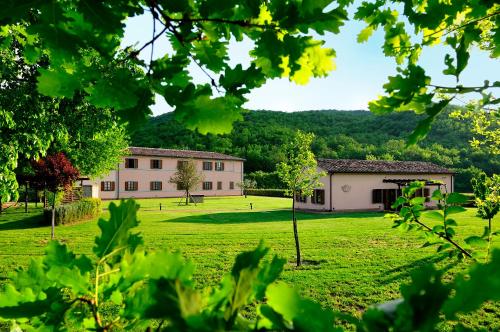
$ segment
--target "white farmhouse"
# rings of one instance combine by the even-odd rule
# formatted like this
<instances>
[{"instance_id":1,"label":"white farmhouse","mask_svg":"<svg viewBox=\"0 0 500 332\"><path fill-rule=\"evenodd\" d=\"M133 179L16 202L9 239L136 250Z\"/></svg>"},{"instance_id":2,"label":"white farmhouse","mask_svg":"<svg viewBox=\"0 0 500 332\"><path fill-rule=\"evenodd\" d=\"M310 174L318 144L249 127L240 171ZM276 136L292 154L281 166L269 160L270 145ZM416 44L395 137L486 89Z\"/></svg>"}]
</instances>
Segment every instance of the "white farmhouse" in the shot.
<instances>
[{"instance_id":1,"label":"white farmhouse","mask_svg":"<svg viewBox=\"0 0 500 332\"><path fill-rule=\"evenodd\" d=\"M444 191L453 192L454 173L447 169L429 162L409 161L354 160L346 160L318 159L318 171L325 171L327 176L321 177L322 187L315 189L312 197L295 197L297 209L305 210L328 211L347 211L390 210L392 205L401 192L401 188L410 182L417 180L427 181L425 188L416 194L420 196L429 197L436 188ZM428 207L432 207L435 203L430 201L425 203ZM433 179L439 181L441 185L432 183Z\"/></svg>"}]
</instances>

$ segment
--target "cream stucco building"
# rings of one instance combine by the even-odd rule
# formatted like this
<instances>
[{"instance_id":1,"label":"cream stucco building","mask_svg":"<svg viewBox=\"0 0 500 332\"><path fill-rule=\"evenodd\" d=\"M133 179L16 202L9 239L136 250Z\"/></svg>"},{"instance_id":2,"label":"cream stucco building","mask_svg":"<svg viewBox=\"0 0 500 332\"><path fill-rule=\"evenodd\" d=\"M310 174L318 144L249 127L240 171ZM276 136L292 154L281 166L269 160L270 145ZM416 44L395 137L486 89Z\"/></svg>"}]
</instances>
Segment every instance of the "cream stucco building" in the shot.
<instances>
[{"instance_id":1,"label":"cream stucco building","mask_svg":"<svg viewBox=\"0 0 500 332\"><path fill-rule=\"evenodd\" d=\"M203 175L203 180L191 194L195 195L216 196L242 195L242 189L237 185L243 181L243 165L244 159L224 154L204 151L179 150L136 147L130 147L128 156L118 165L116 170L112 171L106 176L98 180L87 180L83 182L83 189L86 196L98 197L102 199L180 197L185 192L169 181L181 163L188 160L194 160L199 172Z\"/></svg>"},{"instance_id":2,"label":"cream stucco building","mask_svg":"<svg viewBox=\"0 0 500 332\"><path fill-rule=\"evenodd\" d=\"M429 162L403 161L340 160L318 159L318 170L327 173L321 180L323 186L314 190L313 197L295 197L297 209L324 211L388 210L400 193L400 189L408 183L415 180L422 180L427 182L425 188L418 195L429 197L435 189L453 191L454 172ZM431 201L424 203L431 208L435 203ZM440 185L431 183L433 179L443 183Z\"/></svg>"}]
</instances>

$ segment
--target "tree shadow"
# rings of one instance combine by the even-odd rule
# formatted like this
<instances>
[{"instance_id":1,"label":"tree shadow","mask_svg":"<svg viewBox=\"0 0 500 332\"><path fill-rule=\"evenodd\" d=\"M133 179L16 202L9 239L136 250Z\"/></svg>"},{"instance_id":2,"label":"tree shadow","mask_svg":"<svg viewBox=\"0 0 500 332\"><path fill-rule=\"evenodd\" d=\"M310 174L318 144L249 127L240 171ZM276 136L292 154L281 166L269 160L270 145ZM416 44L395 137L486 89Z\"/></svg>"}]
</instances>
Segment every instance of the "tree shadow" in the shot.
<instances>
[{"instance_id":1,"label":"tree shadow","mask_svg":"<svg viewBox=\"0 0 500 332\"><path fill-rule=\"evenodd\" d=\"M44 218L42 214L38 215L32 215L25 218L16 218L15 220L7 221L3 222L2 218L9 215L7 214L3 215L0 215L0 231L7 230L18 230L25 229L38 228L46 226L44 223Z\"/></svg>"},{"instance_id":2,"label":"tree shadow","mask_svg":"<svg viewBox=\"0 0 500 332\"><path fill-rule=\"evenodd\" d=\"M438 270L445 272L451 269L459 263L455 260L450 260L449 256L448 254L444 253L440 255L434 255L415 260L406 264L397 267L386 271L378 279L379 284L383 285L387 285L396 282L400 283L402 280L409 279L413 272L427 265L436 264L441 262L445 260L449 260L451 262Z\"/></svg>"},{"instance_id":3,"label":"tree shadow","mask_svg":"<svg viewBox=\"0 0 500 332\"><path fill-rule=\"evenodd\" d=\"M187 216L164 220L164 222L191 223L210 224L237 224L261 222L287 222L291 221L291 210L287 209L282 210L264 211L232 212L228 212L210 213ZM376 217L375 213L367 213L345 214L326 214L298 212L296 214L298 222L302 221L323 219L352 218L358 219Z\"/></svg>"}]
</instances>

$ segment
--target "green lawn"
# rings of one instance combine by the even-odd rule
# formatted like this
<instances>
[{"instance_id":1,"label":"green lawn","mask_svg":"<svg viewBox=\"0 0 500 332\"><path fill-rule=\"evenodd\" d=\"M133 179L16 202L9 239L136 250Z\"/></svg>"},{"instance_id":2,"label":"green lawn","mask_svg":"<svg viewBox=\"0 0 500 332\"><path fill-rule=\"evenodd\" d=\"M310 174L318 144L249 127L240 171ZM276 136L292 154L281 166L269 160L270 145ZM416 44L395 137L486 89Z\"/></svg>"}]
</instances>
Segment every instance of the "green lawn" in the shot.
<instances>
[{"instance_id":1,"label":"green lawn","mask_svg":"<svg viewBox=\"0 0 500 332\"><path fill-rule=\"evenodd\" d=\"M378 213L320 214L298 213L300 239L304 259L319 262L319 265L308 265L298 269L294 267L295 253L290 209L291 199L260 197L219 197L206 199L205 203L194 206L177 206L178 199L157 199L139 200L141 207L139 211L140 227L148 249L163 248L179 250L196 264L196 279L199 285L214 285L221 279L221 275L229 270L236 254L244 250L254 248L262 238L279 256L287 258L289 262L282 276L283 280L299 289L301 293L334 308L359 314L370 305L399 297L399 284L408 280L411 271L425 264L433 263L446 270L448 278L465 268L465 264L435 253L435 248L421 248L423 241L417 233L404 233L391 228L391 222ZM50 227L39 226L40 210L30 206L30 214L25 214L22 208L7 210L0 218L0 280L16 267L26 265L30 257L41 255L50 235ZM74 252L90 254L94 239L98 229L95 221L88 221L73 225L56 227L56 235L59 240L66 242ZM500 327L500 307L490 304L477 315L462 318L464 322L472 326L485 326L491 329ZM459 224L457 233L462 236L481 233L486 222L476 217L473 208L456 217ZM102 216L107 217L108 213L106 208ZM497 216L494 225L500 222ZM161 201L162 211L158 210ZM495 245L500 247L498 239Z\"/></svg>"}]
</instances>

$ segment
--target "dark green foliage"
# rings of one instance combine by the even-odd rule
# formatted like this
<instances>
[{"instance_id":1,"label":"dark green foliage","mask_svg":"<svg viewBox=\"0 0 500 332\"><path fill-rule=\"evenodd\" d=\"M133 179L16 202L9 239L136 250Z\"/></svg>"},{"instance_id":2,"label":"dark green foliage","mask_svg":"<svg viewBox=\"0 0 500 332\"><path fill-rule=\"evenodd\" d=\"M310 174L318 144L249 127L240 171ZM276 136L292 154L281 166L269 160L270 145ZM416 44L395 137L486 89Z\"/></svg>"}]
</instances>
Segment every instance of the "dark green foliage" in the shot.
<instances>
[{"instance_id":1,"label":"dark green foliage","mask_svg":"<svg viewBox=\"0 0 500 332\"><path fill-rule=\"evenodd\" d=\"M281 180L277 172L276 171L272 172L263 172L265 171L258 171L252 172L245 175L245 178L255 181L257 189L267 189L265 188L274 189L284 189L285 187L284 183Z\"/></svg>"},{"instance_id":2,"label":"dark green foliage","mask_svg":"<svg viewBox=\"0 0 500 332\"><path fill-rule=\"evenodd\" d=\"M286 189L249 189L247 190L246 191L247 195L260 196L280 197L286 197Z\"/></svg>"},{"instance_id":3,"label":"dark green foliage","mask_svg":"<svg viewBox=\"0 0 500 332\"><path fill-rule=\"evenodd\" d=\"M314 133L316 137L311 148L316 156L322 158L366 159L374 157L376 159L413 160L430 161L457 171L454 191L471 192L470 180L476 169L483 169L487 174L500 173L500 158L485 151L473 150L467 142L473 138L467 121L448 118L448 114L455 108L451 108L436 118L432 128L424 141L418 146L406 147L406 140L418 121L425 117L408 112L394 113L378 117L367 111L310 111L290 113L270 111L252 111L244 114L244 121L236 123L231 134L219 135L203 135L186 129L173 119L173 114L166 114L152 118L132 136L132 146L139 146L204 150L226 153L246 158L245 172L256 181L258 188L279 188L282 186L273 180L276 165L285 159L281 148L292 136L296 129ZM270 174L256 173L262 171Z\"/></svg>"},{"instance_id":4,"label":"dark green foliage","mask_svg":"<svg viewBox=\"0 0 500 332\"><path fill-rule=\"evenodd\" d=\"M55 225L60 225L69 224L80 221L84 219L89 219L94 218L100 215L101 211L101 200L97 198L84 198L80 200L72 203L59 205L55 207ZM47 224L50 224L51 220L51 215L52 213L51 208L46 208L44 211L44 219Z\"/></svg>"}]
</instances>

